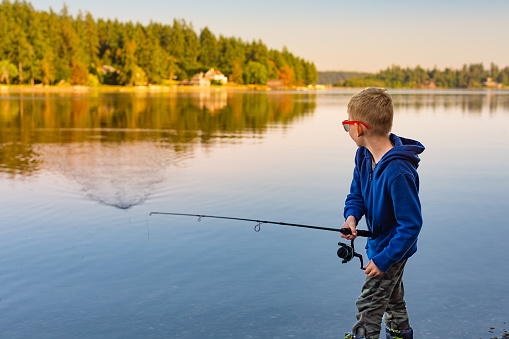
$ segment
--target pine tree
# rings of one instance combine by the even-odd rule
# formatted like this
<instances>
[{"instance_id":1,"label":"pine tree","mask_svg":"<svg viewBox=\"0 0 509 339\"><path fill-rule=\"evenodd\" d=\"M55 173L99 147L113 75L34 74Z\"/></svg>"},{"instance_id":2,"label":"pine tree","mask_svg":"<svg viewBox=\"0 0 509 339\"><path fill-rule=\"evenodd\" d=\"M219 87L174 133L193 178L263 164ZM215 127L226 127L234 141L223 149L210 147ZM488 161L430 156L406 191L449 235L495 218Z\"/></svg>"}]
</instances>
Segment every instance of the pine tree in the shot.
<instances>
[{"instance_id":1,"label":"pine tree","mask_svg":"<svg viewBox=\"0 0 509 339\"><path fill-rule=\"evenodd\" d=\"M99 67L99 50L100 44L99 40L98 27L91 14L87 12L85 20L85 51L89 61L91 67L95 68Z\"/></svg>"},{"instance_id":2,"label":"pine tree","mask_svg":"<svg viewBox=\"0 0 509 339\"><path fill-rule=\"evenodd\" d=\"M184 57L188 66L188 70L195 70L199 68L198 61L198 57L200 53L200 43L198 37L193 29L192 24L185 26L184 34L185 36L185 40Z\"/></svg>"},{"instance_id":3,"label":"pine tree","mask_svg":"<svg viewBox=\"0 0 509 339\"><path fill-rule=\"evenodd\" d=\"M50 85L55 81L56 73L56 71L54 67L55 59L53 52L50 49L44 56L41 62L40 69L40 74L38 74L43 84Z\"/></svg>"},{"instance_id":4,"label":"pine tree","mask_svg":"<svg viewBox=\"0 0 509 339\"><path fill-rule=\"evenodd\" d=\"M201 32L200 37L200 52L198 60L204 68L210 68L217 67L218 63L218 43L215 37L206 26Z\"/></svg>"},{"instance_id":5,"label":"pine tree","mask_svg":"<svg viewBox=\"0 0 509 339\"><path fill-rule=\"evenodd\" d=\"M230 80L235 83L239 84L243 84L244 83L243 76L243 66L242 68L243 63L241 59L237 58L238 59L235 59L231 75L230 76Z\"/></svg>"}]
</instances>

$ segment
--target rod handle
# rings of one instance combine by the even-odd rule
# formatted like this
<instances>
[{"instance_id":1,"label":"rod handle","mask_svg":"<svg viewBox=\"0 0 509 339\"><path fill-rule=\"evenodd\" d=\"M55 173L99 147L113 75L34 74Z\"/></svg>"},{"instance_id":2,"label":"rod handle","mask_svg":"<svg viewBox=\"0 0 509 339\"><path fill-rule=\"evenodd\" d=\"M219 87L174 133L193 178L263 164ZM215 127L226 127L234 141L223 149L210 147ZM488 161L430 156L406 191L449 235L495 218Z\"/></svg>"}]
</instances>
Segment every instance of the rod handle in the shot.
<instances>
[{"instance_id":1,"label":"rod handle","mask_svg":"<svg viewBox=\"0 0 509 339\"><path fill-rule=\"evenodd\" d=\"M371 237L372 235L371 231L367 230L357 230L357 236L366 237ZM341 228L340 231L343 235L350 235L351 233L351 229L349 228Z\"/></svg>"}]
</instances>

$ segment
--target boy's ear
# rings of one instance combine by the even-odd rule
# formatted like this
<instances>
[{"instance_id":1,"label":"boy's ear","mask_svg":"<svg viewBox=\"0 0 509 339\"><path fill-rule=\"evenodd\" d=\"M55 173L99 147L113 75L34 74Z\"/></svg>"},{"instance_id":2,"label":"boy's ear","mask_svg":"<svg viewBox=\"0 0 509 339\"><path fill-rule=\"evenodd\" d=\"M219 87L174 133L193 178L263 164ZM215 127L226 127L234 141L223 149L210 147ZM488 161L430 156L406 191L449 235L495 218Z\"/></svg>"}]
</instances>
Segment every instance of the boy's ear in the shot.
<instances>
[{"instance_id":1,"label":"boy's ear","mask_svg":"<svg viewBox=\"0 0 509 339\"><path fill-rule=\"evenodd\" d=\"M355 127L357 132L358 137L361 137L359 136L363 135L363 130L361 125L357 123L355 123Z\"/></svg>"}]
</instances>

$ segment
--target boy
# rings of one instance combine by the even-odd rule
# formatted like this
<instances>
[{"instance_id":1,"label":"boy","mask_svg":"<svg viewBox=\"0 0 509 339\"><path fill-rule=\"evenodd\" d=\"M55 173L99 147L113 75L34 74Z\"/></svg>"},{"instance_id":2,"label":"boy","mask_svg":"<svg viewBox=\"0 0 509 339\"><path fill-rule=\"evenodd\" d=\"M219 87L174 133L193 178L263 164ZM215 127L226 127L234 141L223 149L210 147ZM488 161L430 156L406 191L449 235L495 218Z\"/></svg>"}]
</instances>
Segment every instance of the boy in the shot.
<instances>
[{"instance_id":1,"label":"boy","mask_svg":"<svg viewBox=\"0 0 509 339\"><path fill-rule=\"evenodd\" d=\"M368 239L366 247L369 262L365 269L366 278L361 294L356 303L358 311L356 323L351 334L346 334L345 338L368 339L379 339L383 315L386 328L386 338L398 338L409 339L413 338L413 331L410 326L406 309L402 279L403 270L407 259L415 253L417 240L422 224L421 208L418 195L419 181L416 169L420 160L418 155L424 151L424 146L417 141L399 137L391 133L393 114L392 98L384 89L368 88L352 97L348 105L348 120L343 121L343 126L358 147L355 159L355 167L351 187L345 203L344 213L345 221L343 228L350 228L353 234L340 236L351 241L357 237L356 227L361 217L365 214L367 226L373 235Z\"/></svg>"}]
</instances>

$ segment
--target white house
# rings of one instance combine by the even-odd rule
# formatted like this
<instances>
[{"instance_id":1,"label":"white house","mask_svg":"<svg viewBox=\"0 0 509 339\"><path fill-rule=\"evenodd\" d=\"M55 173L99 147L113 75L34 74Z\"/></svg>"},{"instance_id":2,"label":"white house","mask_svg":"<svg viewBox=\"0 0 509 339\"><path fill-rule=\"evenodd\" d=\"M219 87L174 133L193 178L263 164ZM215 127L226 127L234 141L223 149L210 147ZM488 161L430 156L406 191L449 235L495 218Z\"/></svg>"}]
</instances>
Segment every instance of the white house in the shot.
<instances>
[{"instance_id":1,"label":"white house","mask_svg":"<svg viewBox=\"0 0 509 339\"><path fill-rule=\"evenodd\" d=\"M212 68L205 73L204 78L209 80L213 80L221 82L223 84L227 84L228 80L228 79L222 72L218 70L215 70Z\"/></svg>"}]
</instances>

